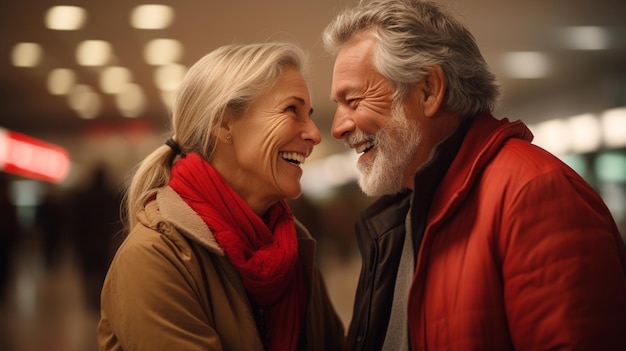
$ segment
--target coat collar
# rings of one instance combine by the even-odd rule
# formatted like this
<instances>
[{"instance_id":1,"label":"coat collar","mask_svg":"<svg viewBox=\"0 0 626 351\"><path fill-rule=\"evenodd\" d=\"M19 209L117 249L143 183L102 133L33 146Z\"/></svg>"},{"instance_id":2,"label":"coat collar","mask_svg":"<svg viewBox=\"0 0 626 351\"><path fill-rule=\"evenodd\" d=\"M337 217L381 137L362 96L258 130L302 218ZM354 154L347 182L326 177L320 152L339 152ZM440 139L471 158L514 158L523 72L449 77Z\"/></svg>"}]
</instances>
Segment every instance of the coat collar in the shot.
<instances>
[{"instance_id":1,"label":"coat collar","mask_svg":"<svg viewBox=\"0 0 626 351\"><path fill-rule=\"evenodd\" d=\"M441 221L447 213L453 212L465 198L475 182L488 164L494 158L505 143L512 138L516 138L531 141L533 137L529 129L520 121L510 122L505 118L499 120L489 113L481 113L474 118L464 139L460 149L437 190L432 203L428 222L432 224Z\"/></svg>"},{"instance_id":2,"label":"coat collar","mask_svg":"<svg viewBox=\"0 0 626 351\"><path fill-rule=\"evenodd\" d=\"M171 187L166 186L158 190L156 201L160 214L165 222L169 223L183 233L187 237L214 252L221 255L225 255L224 251L217 241L209 228L206 224L184 201Z\"/></svg>"},{"instance_id":3,"label":"coat collar","mask_svg":"<svg viewBox=\"0 0 626 351\"><path fill-rule=\"evenodd\" d=\"M368 228L365 232L374 240L390 232L395 228L404 224L405 218L410 205L411 190L406 189L399 193L391 195L384 195L378 199L372 204L361 214L360 219Z\"/></svg>"}]
</instances>

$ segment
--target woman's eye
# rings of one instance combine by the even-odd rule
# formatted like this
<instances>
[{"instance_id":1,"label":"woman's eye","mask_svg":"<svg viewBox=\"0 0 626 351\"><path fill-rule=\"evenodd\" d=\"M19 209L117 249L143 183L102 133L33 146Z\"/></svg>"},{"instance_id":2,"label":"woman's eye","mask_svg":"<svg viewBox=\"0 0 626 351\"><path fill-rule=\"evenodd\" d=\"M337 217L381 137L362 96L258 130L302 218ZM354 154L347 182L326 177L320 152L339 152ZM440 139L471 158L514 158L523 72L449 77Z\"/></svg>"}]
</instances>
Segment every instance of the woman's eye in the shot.
<instances>
[{"instance_id":1,"label":"woman's eye","mask_svg":"<svg viewBox=\"0 0 626 351\"><path fill-rule=\"evenodd\" d=\"M296 113L297 111L297 110L295 106L296 105L292 105L288 106L285 110L285 112L292 112Z\"/></svg>"}]
</instances>

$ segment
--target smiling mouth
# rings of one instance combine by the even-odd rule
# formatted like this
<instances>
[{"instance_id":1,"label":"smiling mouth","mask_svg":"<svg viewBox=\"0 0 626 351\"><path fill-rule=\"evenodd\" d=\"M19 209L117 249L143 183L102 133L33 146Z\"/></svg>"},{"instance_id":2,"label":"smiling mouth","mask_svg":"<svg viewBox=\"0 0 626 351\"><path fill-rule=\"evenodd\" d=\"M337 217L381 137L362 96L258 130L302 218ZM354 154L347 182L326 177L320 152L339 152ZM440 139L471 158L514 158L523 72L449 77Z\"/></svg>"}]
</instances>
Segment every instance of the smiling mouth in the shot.
<instances>
[{"instance_id":1,"label":"smiling mouth","mask_svg":"<svg viewBox=\"0 0 626 351\"><path fill-rule=\"evenodd\" d=\"M296 165L300 165L304 163L306 158L304 155L294 152L280 152L280 157L288 162L293 164Z\"/></svg>"},{"instance_id":2,"label":"smiling mouth","mask_svg":"<svg viewBox=\"0 0 626 351\"><path fill-rule=\"evenodd\" d=\"M369 141L354 146L355 151L358 153L366 153L372 149L374 148L375 144L373 141Z\"/></svg>"}]
</instances>

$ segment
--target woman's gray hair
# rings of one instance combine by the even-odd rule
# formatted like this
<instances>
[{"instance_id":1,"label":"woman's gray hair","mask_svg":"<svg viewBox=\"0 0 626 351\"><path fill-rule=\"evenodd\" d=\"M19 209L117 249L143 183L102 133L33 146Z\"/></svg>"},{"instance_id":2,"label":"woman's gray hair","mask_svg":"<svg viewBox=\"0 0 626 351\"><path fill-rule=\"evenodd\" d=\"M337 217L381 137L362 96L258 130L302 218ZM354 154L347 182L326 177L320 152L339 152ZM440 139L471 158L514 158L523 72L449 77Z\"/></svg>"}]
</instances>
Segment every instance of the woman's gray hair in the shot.
<instances>
[{"instance_id":1,"label":"woman's gray hair","mask_svg":"<svg viewBox=\"0 0 626 351\"><path fill-rule=\"evenodd\" d=\"M328 25L323 34L325 48L331 53L336 55L341 48L356 35L365 31L372 33L377 42L373 62L375 68L392 83L395 89L395 102L407 96L411 88L425 76L433 65L440 65L445 75L446 83L446 93L443 104L445 109L461 116L470 118L479 112L492 111L500 94L499 87L480 52L473 35L457 20L451 14L447 13L435 2L415 0L361 0L357 6L341 13Z\"/></svg>"},{"instance_id":2,"label":"woman's gray hair","mask_svg":"<svg viewBox=\"0 0 626 351\"><path fill-rule=\"evenodd\" d=\"M172 164L178 152L183 154L196 153L202 156L205 160L210 161L217 144L216 130L228 120L241 117L255 99L274 85L285 67L294 67L306 76L306 57L301 48L294 44L285 42L264 43L243 45L227 45L210 52L195 63L188 71L181 83L174 97L171 114L172 130L167 134L173 137L177 147L172 147L164 144L149 155L139 164L125 195L125 222L127 229L131 229L137 222L136 215L156 190L169 182Z\"/></svg>"}]
</instances>

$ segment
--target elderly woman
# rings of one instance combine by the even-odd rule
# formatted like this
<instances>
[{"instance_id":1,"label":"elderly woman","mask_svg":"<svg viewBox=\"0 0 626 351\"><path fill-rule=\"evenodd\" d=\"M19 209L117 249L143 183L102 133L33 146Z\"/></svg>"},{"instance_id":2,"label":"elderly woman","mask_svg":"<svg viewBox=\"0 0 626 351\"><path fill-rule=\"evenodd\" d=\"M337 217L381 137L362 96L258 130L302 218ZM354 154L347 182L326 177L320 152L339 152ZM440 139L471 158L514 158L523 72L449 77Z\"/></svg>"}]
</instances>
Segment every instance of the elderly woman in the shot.
<instances>
[{"instance_id":1,"label":"elderly woman","mask_svg":"<svg viewBox=\"0 0 626 351\"><path fill-rule=\"evenodd\" d=\"M300 196L301 165L321 139L319 131L311 119L312 109L307 83L303 75L303 52L288 42L223 46L208 54L191 67L174 100L172 115L172 136L141 163L128 189L126 202L128 234L111 264L102 291L98 341L100 350L336 350L343 349L344 329L330 301L322 278L314 260L315 241L294 217L284 199Z\"/></svg>"}]
</instances>

